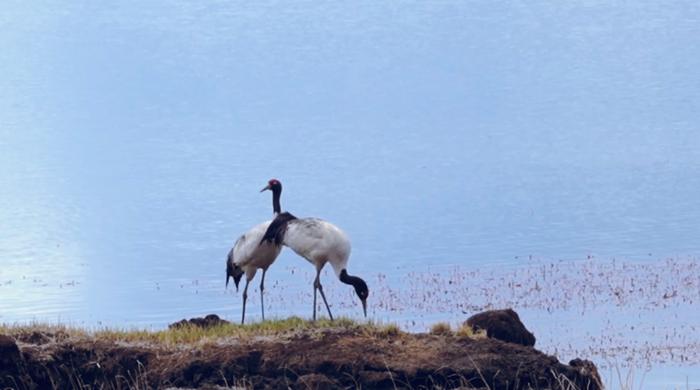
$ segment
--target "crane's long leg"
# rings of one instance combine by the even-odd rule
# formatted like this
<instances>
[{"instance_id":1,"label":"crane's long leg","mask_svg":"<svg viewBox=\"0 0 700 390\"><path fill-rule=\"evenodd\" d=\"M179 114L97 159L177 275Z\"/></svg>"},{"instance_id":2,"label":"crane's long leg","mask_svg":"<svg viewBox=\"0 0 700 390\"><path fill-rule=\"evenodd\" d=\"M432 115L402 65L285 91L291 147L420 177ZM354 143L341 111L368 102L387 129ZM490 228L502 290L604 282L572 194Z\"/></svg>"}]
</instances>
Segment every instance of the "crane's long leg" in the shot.
<instances>
[{"instance_id":1,"label":"crane's long leg","mask_svg":"<svg viewBox=\"0 0 700 390\"><path fill-rule=\"evenodd\" d=\"M330 310L329 305L327 301L321 285L319 283L319 291L322 297L326 307L331 321L333 321L333 317Z\"/></svg>"},{"instance_id":2,"label":"crane's long leg","mask_svg":"<svg viewBox=\"0 0 700 390\"><path fill-rule=\"evenodd\" d=\"M316 292L316 289L319 291L326 307L331 321L333 320L333 317L330 310L327 300L323 291L322 286L320 282L320 275L321 269L317 269L317 275L314 284L315 289L314 292ZM314 295L314 321L316 318L315 314L316 312L316 293Z\"/></svg>"},{"instance_id":3,"label":"crane's long leg","mask_svg":"<svg viewBox=\"0 0 700 390\"><path fill-rule=\"evenodd\" d=\"M250 280L248 279L246 279L246 284L243 293L243 298L242 317L241 324L244 324L245 316L245 310L246 306L247 294L248 287Z\"/></svg>"},{"instance_id":4,"label":"crane's long leg","mask_svg":"<svg viewBox=\"0 0 700 390\"><path fill-rule=\"evenodd\" d=\"M260 285L261 308L262 312L262 318L263 322L265 320L264 313L264 302L263 297L264 283L266 271L266 269L263 269L262 278Z\"/></svg>"},{"instance_id":5,"label":"crane's long leg","mask_svg":"<svg viewBox=\"0 0 700 390\"><path fill-rule=\"evenodd\" d=\"M313 321L317 320L316 319L317 301L317 279L315 279L313 284L314 288L313 310Z\"/></svg>"}]
</instances>

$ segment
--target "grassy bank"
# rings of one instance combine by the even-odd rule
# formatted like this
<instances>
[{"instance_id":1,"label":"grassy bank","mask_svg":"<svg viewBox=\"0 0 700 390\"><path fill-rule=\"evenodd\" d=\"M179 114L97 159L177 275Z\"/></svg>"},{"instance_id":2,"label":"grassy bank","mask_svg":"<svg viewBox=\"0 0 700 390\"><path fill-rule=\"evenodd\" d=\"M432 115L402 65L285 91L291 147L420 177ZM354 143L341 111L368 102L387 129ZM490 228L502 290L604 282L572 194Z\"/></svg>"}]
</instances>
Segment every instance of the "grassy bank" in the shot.
<instances>
[{"instance_id":1,"label":"grassy bank","mask_svg":"<svg viewBox=\"0 0 700 390\"><path fill-rule=\"evenodd\" d=\"M429 333L418 334L403 332L395 324L358 323L349 319L309 321L293 317L244 325L221 323L208 327L180 324L167 330L85 329L67 326L34 324L0 326L0 334L7 335L0 344L1 354L12 358L0 361L0 388L96 388L119 389L223 387L231 386L306 389L331 388L447 388L510 389L595 389L590 375L579 368L565 364L531 347L494 340L466 328L452 329L446 324L436 324Z\"/></svg>"},{"instance_id":2,"label":"grassy bank","mask_svg":"<svg viewBox=\"0 0 700 390\"><path fill-rule=\"evenodd\" d=\"M29 340L40 335L51 335L59 341L70 339L76 340L83 339L91 339L114 342L131 342L152 343L156 345L167 346L187 344L199 344L211 342L223 342L227 340L245 340L256 337L289 336L302 332L322 331L331 329L337 331L361 333L369 337L374 336L378 337L395 334L402 332L396 324L384 324L372 322L360 323L348 318L340 318L333 321L324 318L314 322L297 317L292 317L285 319L278 319L242 325L231 323L226 323L205 327L188 324L161 330L151 330L136 328L131 329L110 327L92 328L84 328L72 326L40 323L20 324L0 324L0 334L8 335L18 340ZM473 335L465 328L459 333L465 335Z\"/></svg>"}]
</instances>

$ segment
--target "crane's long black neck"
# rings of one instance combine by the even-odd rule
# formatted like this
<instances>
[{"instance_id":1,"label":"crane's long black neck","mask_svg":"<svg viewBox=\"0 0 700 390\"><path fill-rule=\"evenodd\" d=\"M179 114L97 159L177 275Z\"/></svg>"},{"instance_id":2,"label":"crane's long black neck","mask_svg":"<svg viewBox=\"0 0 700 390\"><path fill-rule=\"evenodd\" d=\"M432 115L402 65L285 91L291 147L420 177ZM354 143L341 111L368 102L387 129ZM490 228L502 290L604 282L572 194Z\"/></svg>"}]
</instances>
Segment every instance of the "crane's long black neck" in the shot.
<instances>
[{"instance_id":1,"label":"crane's long black neck","mask_svg":"<svg viewBox=\"0 0 700 390\"><path fill-rule=\"evenodd\" d=\"M282 190L281 186L276 186L272 188L273 196L273 201L272 199L273 207L273 211L275 215L277 215L281 213L281 209L280 200Z\"/></svg>"},{"instance_id":2,"label":"crane's long black neck","mask_svg":"<svg viewBox=\"0 0 700 390\"><path fill-rule=\"evenodd\" d=\"M353 286L357 292L364 290L367 290L367 286L364 280L356 276L349 275L346 269L343 269L340 273L339 279L342 282Z\"/></svg>"}]
</instances>

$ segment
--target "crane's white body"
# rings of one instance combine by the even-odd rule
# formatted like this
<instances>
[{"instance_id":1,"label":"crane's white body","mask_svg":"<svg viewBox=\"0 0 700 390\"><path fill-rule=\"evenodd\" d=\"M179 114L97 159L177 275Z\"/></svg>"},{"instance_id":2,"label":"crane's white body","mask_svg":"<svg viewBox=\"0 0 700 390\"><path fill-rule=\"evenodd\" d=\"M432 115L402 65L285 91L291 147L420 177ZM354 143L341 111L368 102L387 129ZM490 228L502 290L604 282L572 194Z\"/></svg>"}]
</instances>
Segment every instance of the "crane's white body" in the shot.
<instances>
[{"instance_id":1,"label":"crane's white body","mask_svg":"<svg viewBox=\"0 0 700 390\"><path fill-rule=\"evenodd\" d=\"M227 285L230 276L233 276L238 291L238 284L243 272L246 277L246 283L243 292L243 296L242 317L241 322L243 325L245 318L245 311L248 287L250 282L254 277L258 269L263 270L260 286L261 308L262 317L264 321L264 302L263 295L265 275L268 268L277 258L282 248L282 246L273 242L267 242L261 243L262 238L272 221L266 221L255 226L243 235L235 242L234 247L230 250L227 261Z\"/></svg>"},{"instance_id":2,"label":"crane's white body","mask_svg":"<svg viewBox=\"0 0 700 390\"><path fill-rule=\"evenodd\" d=\"M270 242L265 242L261 244L261 240L265 232L272 221L266 221L255 226L238 238L233 247L228 261L231 261L245 272L247 282L253 279L258 269L262 269L266 270L277 258L282 248Z\"/></svg>"},{"instance_id":3,"label":"crane's white body","mask_svg":"<svg viewBox=\"0 0 700 390\"><path fill-rule=\"evenodd\" d=\"M338 278L342 270L346 268L351 250L350 242L346 234L338 227L326 221L316 218L303 218L301 219L295 219L288 222L282 243L293 250L293 251L313 264L319 271L327 262L331 264Z\"/></svg>"}]
</instances>

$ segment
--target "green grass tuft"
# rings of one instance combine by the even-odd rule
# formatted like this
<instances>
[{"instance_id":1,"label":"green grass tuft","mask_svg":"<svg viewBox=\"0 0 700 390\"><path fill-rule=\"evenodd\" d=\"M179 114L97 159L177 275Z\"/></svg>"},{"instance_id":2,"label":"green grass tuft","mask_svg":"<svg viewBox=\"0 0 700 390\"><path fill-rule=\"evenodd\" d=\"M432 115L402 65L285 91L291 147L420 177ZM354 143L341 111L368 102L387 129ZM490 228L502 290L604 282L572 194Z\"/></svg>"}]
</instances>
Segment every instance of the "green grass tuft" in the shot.
<instances>
[{"instance_id":1,"label":"green grass tuft","mask_svg":"<svg viewBox=\"0 0 700 390\"><path fill-rule=\"evenodd\" d=\"M298 317L291 317L286 319L276 320L269 320L242 325L230 323L206 328L188 325L176 328L153 332L142 330L131 330L127 331L110 329L99 330L94 332L94 336L101 339L120 341L147 341L170 345L186 343L195 343L220 340L230 338L244 339L259 336L272 336L301 330L333 328L349 329L360 327L357 323L350 319L342 318L332 322L330 320L322 319L315 322L305 320Z\"/></svg>"}]
</instances>

